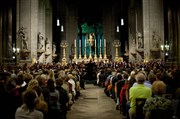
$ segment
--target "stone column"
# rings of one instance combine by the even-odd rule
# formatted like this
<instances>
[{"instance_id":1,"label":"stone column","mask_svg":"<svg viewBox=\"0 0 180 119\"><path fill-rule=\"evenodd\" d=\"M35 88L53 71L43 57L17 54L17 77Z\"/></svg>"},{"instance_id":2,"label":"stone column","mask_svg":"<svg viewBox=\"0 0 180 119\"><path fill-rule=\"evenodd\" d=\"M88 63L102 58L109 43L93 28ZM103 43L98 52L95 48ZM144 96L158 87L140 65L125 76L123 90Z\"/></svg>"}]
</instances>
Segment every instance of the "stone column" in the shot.
<instances>
[{"instance_id":1,"label":"stone column","mask_svg":"<svg viewBox=\"0 0 180 119\"><path fill-rule=\"evenodd\" d=\"M20 58L20 60L23 62L31 62L31 58L36 57L37 49L37 40L38 22L38 3L40 3L36 0L17 0L17 26L16 31L18 32L20 28L22 28L23 26L25 33L26 31L27 39L27 50L30 52L26 59L24 61L24 58ZM22 51L22 43L17 35L16 44L17 42L17 47L21 48L21 53Z\"/></svg>"},{"instance_id":2,"label":"stone column","mask_svg":"<svg viewBox=\"0 0 180 119\"><path fill-rule=\"evenodd\" d=\"M52 62L52 40L53 42L52 37L52 5L51 0L46 0L46 4L45 15L45 40L46 38L49 42L48 46L47 45L46 43L46 49L47 51L47 46L48 48L49 46L48 51L45 52L45 61L46 63L51 62Z\"/></svg>"},{"instance_id":3,"label":"stone column","mask_svg":"<svg viewBox=\"0 0 180 119\"><path fill-rule=\"evenodd\" d=\"M31 11L31 17L30 15L31 19L30 31L31 30L30 32L31 34L30 33L31 37L30 35L31 39L30 43L31 49L31 59L33 58L37 58L37 38L38 28L40 25L38 23L39 9L39 4L38 0L31 0L31 9L30 7Z\"/></svg>"},{"instance_id":4,"label":"stone column","mask_svg":"<svg viewBox=\"0 0 180 119\"><path fill-rule=\"evenodd\" d=\"M73 7L74 6L69 6L67 12L65 19L65 22L64 27L65 25L64 32L65 37L64 35L63 40L67 40L68 46L66 49L66 58L68 63L70 60L69 56L71 55L71 45L74 44L74 40L75 38L77 42L78 40L78 30L77 32L78 26L78 22L77 17L78 19L77 14L77 8ZM75 45L78 46L78 44Z\"/></svg>"},{"instance_id":5,"label":"stone column","mask_svg":"<svg viewBox=\"0 0 180 119\"><path fill-rule=\"evenodd\" d=\"M2 3L4 2L0 1L0 63L2 63L2 51L3 53L2 48L2 10L3 6L2 8L3 4Z\"/></svg>"},{"instance_id":6,"label":"stone column","mask_svg":"<svg viewBox=\"0 0 180 119\"><path fill-rule=\"evenodd\" d=\"M115 57L115 48L112 43L115 39L116 41L115 36L115 31L116 33L115 28L116 26L115 21L115 17L112 13L113 11L109 8L105 8L103 11L103 37L106 39L107 45L108 43L107 47L108 51L107 49L107 54L111 54L112 56L112 61Z\"/></svg>"},{"instance_id":7,"label":"stone column","mask_svg":"<svg viewBox=\"0 0 180 119\"><path fill-rule=\"evenodd\" d=\"M144 0L142 1L143 7L143 25L144 43L144 53L146 58L147 56L147 59L153 59L155 55L156 57L154 58L160 58L160 45L164 43L164 23L163 6L163 0ZM154 47L153 42L153 32L155 32L158 37L158 42L157 47L153 48Z\"/></svg>"},{"instance_id":8,"label":"stone column","mask_svg":"<svg viewBox=\"0 0 180 119\"><path fill-rule=\"evenodd\" d=\"M45 40L46 36L45 31L45 6L46 8L45 4L45 0L39 0L39 9L38 24L38 32L40 32L41 33L43 37L43 42L42 40L43 45L42 50L44 53L40 54L42 53L38 54L36 55L38 55L37 60L38 58L39 62L44 62L45 60L44 61L45 57Z\"/></svg>"},{"instance_id":9,"label":"stone column","mask_svg":"<svg viewBox=\"0 0 180 119\"><path fill-rule=\"evenodd\" d=\"M129 43L128 41L129 49L129 62L135 62L136 60L136 58L137 54L135 50L136 50L136 22L135 9L135 5L134 0L131 0L130 7L129 5L128 12L128 17L129 21L128 19L129 29L128 28L129 36Z\"/></svg>"}]
</instances>

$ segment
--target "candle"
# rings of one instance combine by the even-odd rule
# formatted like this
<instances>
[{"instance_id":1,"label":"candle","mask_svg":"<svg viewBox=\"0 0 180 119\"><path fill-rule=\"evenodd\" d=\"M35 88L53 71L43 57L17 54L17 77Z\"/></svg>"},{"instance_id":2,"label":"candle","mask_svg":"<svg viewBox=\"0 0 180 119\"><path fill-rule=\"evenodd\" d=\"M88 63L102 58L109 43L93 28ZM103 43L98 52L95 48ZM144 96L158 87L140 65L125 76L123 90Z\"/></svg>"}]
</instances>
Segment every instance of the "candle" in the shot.
<instances>
[{"instance_id":1,"label":"candle","mask_svg":"<svg viewBox=\"0 0 180 119\"><path fill-rule=\"evenodd\" d=\"M85 48L86 46L86 38L85 40Z\"/></svg>"},{"instance_id":2,"label":"candle","mask_svg":"<svg viewBox=\"0 0 180 119\"><path fill-rule=\"evenodd\" d=\"M104 39L104 47L106 47L106 39Z\"/></svg>"},{"instance_id":3,"label":"candle","mask_svg":"<svg viewBox=\"0 0 180 119\"><path fill-rule=\"evenodd\" d=\"M76 38L74 41L74 47L76 47Z\"/></svg>"},{"instance_id":4,"label":"candle","mask_svg":"<svg viewBox=\"0 0 180 119\"><path fill-rule=\"evenodd\" d=\"M79 41L79 47L81 47L81 38Z\"/></svg>"},{"instance_id":5,"label":"candle","mask_svg":"<svg viewBox=\"0 0 180 119\"><path fill-rule=\"evenodd\" d=\"M101 46L101 38L100 40L100 48Z\"/></svg>"}]
</instances>

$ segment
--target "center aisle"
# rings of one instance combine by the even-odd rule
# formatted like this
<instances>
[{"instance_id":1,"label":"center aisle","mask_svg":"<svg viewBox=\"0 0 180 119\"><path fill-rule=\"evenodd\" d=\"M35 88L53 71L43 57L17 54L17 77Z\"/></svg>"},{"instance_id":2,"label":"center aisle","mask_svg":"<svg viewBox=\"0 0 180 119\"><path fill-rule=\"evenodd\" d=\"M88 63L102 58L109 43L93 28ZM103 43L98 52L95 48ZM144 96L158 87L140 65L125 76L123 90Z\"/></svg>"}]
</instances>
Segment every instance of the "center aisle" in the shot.
<instances>
[{"instance_id":1,"label":"center aisle","mask_svg":"<svg viewBox=\"0 0 180 119\"><path fill-rule=\"evenodd\" d=\"M70 110L67 114L67 119L123 119L122 115L121 115L119 110L116 110L116 105L114 101L114 100L109 97L106 96L103 90L105 89L103 88L101 88L92 84L86 84L86 90L81 90L81 95L77 101L72 105L71 112Z\"/></svg>"}]
</instances>

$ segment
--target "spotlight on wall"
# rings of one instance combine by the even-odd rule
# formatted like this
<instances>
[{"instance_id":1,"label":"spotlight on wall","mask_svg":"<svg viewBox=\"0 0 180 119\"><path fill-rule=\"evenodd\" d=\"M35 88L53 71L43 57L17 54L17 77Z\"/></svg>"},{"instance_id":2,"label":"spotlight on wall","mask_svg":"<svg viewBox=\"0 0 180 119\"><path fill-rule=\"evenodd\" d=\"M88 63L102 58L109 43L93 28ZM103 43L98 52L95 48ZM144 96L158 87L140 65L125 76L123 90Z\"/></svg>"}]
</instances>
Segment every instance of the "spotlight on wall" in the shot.
<instances>
[{"instance_id":1,"label":"spotlight on wall","mask_svg":"<svg viewBox=\"0 0 180 119\"><path fill-rule=\"evenodd\" d=\"M116 27L116 32L119 32L119 26Z\"/></svg>"},{"instance_id":2,"label":"spotlight on wall","mask_svg":"<svg viewBox=\"0 0 180 119\"><path fill-rule=\"evenodd\" d=\"M121 26L125 25L124 24L124 19L122 17L121 22Z\"/></svg>"},{"instance_id":3,"label":"spotlight on wall","mask_svg":"<svg viewBox=\"0 0 180 119\"><path fill-rule=\"evenodd\" d=\"M61 25L61 32L65 31L64 30L63 25Z\"/></svg>"},{"instance_id":4,"label":"spotlight on wall","mask_svg":"<svg viewBox=\"0 0 180 119\"><path fill-rule=\"evenodd\" d=\"M60 26L60 21L61 20L57 19L57 26Z\"/></svg>"}]
</instances>

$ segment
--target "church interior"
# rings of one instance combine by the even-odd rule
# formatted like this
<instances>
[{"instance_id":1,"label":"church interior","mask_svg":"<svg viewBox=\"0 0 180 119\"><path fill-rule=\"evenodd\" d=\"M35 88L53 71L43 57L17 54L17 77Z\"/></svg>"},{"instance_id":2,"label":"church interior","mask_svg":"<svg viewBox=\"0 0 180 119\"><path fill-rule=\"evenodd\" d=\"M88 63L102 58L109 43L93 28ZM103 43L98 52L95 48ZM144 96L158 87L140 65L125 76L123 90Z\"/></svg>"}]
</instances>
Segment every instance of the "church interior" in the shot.
<instances>
[{"instance_id":1,"label":"church interior","mask_svg":"<svg viewBox=\"0 0 180 119\"><path fill-rule=\"evenodd\" d=\"M0 119L145 119L162 119L180 119L180 26L180 0L0 0Z\"/></svg>"},{"instance_id":2,"label":"church interior","mask_svg":"<svg viewBox=\"0 0 180 119\"><path fill-rule=\"evenodd\" d=\"M92 59L96 62L101 61L112 61L119 62L123 61L130 62L147 62L153 60L161 60L171 64L179 65L180 60L179 35L179 4L178 0L171 1L169 0L148 1L150 0L114 0L110 1L106 0L103 3L95 0L86 3L82 0L36 0L38 1L28 0L24 1L20 0L1 0L0 17L1 18L0 25L0 44L1 48L0 57L0 62L9 64L16 63L29 63L33 60L43 63L56 62L62 62L66 63L73 62L80 62ZM88 38L93 34L92 40Z\"/></svg>"}]
</instances>

